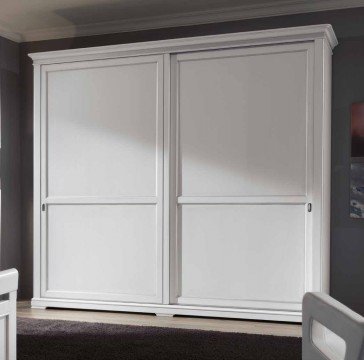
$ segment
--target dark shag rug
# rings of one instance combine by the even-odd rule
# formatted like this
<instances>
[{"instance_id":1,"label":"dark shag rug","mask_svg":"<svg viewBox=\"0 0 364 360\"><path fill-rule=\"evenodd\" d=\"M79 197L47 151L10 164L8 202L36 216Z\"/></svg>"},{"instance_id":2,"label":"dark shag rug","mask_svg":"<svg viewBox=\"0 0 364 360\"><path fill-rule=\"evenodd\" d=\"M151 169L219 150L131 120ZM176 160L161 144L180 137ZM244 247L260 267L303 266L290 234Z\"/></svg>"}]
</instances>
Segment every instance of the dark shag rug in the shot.
<instances>
[{"instance_id":1,"label":"dark shag rug","mask_svg":"<svg viewBox=\"0 0 364 360\"><path fill-rule=\"evenodd\" d=\"M258 335L181 329L92 323L48 320L18 319L18 360L41 360L45 359L60 360L86 359L111 360L206 360L297 360L301 359L301 338Z\"/></svg>"}]
</instances>

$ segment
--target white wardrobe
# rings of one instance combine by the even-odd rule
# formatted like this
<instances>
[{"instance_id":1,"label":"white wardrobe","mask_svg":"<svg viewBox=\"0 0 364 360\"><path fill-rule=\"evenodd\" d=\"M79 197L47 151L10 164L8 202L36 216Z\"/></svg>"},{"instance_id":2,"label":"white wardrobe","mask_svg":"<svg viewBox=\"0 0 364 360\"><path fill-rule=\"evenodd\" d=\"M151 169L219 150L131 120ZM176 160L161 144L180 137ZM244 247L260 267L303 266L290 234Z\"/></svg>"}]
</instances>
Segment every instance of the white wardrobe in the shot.
<instances>
[{"instance_id":1,"label":"white wardrobe","mask_svg":"<svg viewBox=\"0 0 364 360\"><path fill-rule=\"evenodd\" d=\"M331 54L337 41L330 25L312 26L111 46L32 54L34 70L34 295L31 306L112 310L289 321L301 321L301 300L305 291L327 291L329 280L329 241Z\"/></svg>"}]
</instances>

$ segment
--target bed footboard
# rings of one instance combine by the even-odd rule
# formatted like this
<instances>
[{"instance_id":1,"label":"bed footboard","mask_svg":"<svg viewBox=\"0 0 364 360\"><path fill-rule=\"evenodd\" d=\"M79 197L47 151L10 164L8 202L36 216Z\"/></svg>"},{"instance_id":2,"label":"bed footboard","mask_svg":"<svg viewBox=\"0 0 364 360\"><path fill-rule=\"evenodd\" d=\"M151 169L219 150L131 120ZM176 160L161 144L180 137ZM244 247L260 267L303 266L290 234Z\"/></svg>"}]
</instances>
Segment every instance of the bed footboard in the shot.
<instances>
[{"instance_id":1,"label":"bed footboard","mask_svg":"<svg viewBox=\"0 0 364 360\"><path fill-rule=\"evenodd\" d=\"M326 294L320 293L306 293L303 300L303 355L302 360L360 360L364 359L364 318Z\"/></svg>"}]
</instances>

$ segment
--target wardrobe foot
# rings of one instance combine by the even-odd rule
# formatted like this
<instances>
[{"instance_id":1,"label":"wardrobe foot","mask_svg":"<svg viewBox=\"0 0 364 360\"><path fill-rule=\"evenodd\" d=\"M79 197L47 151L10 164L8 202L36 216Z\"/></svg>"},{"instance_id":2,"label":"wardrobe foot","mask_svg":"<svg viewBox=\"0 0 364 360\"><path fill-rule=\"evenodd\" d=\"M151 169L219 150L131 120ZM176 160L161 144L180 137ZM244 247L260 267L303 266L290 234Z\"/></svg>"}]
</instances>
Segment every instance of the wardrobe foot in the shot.
<instances>
[{"instance_id":1,"label":"wardrobe foot","mask_svg":"<svg viewBox=\"0 0 364 360\"><path fill-rule=\"evenodd\" d=\"M175 314L163 313L156 313L156 316L159 317L173 317L174 315Z\"/></svg>"}]
</instances>

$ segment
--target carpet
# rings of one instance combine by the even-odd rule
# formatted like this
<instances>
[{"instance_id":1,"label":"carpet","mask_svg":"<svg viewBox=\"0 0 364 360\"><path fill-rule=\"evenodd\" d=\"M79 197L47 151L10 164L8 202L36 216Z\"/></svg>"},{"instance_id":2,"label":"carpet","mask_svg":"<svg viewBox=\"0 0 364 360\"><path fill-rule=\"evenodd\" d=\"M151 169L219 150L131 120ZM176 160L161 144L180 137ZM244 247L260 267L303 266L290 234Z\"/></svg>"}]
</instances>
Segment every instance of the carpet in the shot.
<instances>
[{"instance_id":1,"label":"carpet","mask_svg":"<svg viewBox=\"0 0 364 360\"><path fill-rule=\"evenodd\" d=\"M89 359L110 360L205 360L266 360L301 360L301 338L258 335L181 329L92 323L63 321L24 319L18 319L18 360L44 360L48 359L57 360Z\"/></svg>"}]
</instances>

